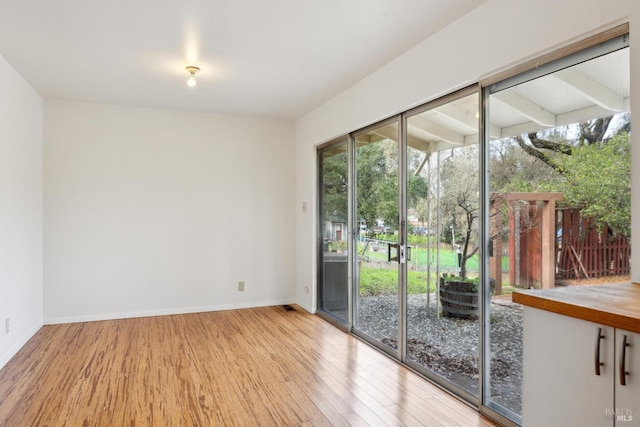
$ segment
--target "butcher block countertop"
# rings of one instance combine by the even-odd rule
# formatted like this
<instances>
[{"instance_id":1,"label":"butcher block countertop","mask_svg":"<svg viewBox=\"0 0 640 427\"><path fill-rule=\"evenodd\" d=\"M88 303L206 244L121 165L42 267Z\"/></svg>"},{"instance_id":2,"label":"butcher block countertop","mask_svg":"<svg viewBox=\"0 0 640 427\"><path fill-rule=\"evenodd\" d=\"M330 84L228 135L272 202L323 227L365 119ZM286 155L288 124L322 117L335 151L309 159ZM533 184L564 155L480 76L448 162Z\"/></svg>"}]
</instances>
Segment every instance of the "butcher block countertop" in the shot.
<instances>
[{"instance_id":1,"label":"butcher block countertop","mask_svg":"<svg viewBox=\"0 0 640 427\"><path fill-rule=\"evenodd\" d=\"M588 321L633 332L640 333L640 284L636 283L629 284L599 285L572 286L551 289L535 290L525 290L512 293L513 302L540 309Z\"/></svg>"}]
</instances>

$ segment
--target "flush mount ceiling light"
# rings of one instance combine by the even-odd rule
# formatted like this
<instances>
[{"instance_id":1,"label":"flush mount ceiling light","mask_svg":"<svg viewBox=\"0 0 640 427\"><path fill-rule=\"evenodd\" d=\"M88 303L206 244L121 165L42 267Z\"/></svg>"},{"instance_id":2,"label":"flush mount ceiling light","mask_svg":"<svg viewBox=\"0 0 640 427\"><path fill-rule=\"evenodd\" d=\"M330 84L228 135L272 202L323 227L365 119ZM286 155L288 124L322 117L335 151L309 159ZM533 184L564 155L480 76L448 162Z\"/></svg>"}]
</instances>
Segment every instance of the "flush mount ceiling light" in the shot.
<instances>
[{"instance_id":1,"label":"flush mount ceiling light","mask_svg":"<svg viewBox=\"0 0 640 427\"><path fill-rule=\"evenodd\" d=\"M187 65L186 70L190 75L188 79L187 84L189 87L195 87L197 83L196 84L195 74L200 71L200 68L199 68L195 66L188 66Z\"/></svg>"}]
</instances>

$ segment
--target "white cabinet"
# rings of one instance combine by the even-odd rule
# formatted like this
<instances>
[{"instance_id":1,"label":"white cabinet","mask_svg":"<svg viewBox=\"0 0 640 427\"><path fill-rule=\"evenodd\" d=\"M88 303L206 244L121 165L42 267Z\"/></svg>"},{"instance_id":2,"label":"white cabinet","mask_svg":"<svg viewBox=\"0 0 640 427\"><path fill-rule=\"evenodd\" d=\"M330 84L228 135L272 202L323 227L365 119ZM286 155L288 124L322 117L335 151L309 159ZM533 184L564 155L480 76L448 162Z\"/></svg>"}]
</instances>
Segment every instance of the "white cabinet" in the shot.
<instances>
[{"instance_id":1,"label":"white cabinet","mask_svg":"<svg viewBox=\"0 0 640 427\"><path fill-rule=\"evenodd\" d=\"M524 307L523 414L523 427L569 426L624 426L633 427L640 426L640 335L606 326L530 307ZM624 354L625 364L625 385L620 384L620 364ZM628 344L623 354L620 347L625 336Z\"/></svg>"}]
</instances>

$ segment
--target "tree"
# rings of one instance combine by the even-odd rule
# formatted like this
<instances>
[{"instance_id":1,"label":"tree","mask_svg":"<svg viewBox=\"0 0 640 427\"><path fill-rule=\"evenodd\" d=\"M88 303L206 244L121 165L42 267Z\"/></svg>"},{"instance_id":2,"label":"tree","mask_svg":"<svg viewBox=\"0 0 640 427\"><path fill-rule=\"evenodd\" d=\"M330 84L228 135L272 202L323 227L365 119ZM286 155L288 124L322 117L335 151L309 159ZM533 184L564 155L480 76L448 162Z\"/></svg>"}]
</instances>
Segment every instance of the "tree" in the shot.
<instances>
[{"instance_id":1,"label":"tree","mask_svg":"<svg viewBox=\"0 0 640 427\"><path fill-rule=\"evenodd\" d=\"M375 225L378 219L384 221L385 225L398 228L398 146L396 142L391 140L383 140L358 147L356 156L357 196L359 219L363 220L370 226ZM346 151L328 152L322 160L324 221L337 217L347 220L347 196L348 184L347 155ZM428 190L426 177L411 174L408 178L408 208L414 208L418 201L426 197ZM418 161L416 153L412 153L413 157L410 161L414 162Z\"/></svg>"},{"instance_id":2,"label":"tree","mask_svg":"<svg viewBox=\"0 0 640 427\"><path fill-rule=\"evenodd\" d=\"M389 146L397 146L393 141L382 141L358 147L356 156L357 200L359 219L363 219L368 226L375 225L378 219L382 219L388 226L397 226L397 167L393 167L385 151L389 152Z\"/></svg>"},{"instance_id":3,"label":"tree","mask_svg":"<svg viewBox=\"0 0 640 427\"><path fill-rule=\"evenodd\" d=\"M444 218L451 218L451 222L459 225L463 239L461 251L460 268L460 277L466 280L467 274L466 262L478 252L478 230L476 225L479 214L478 146L472 146L452 149L448 157L442 162L441 177L441 211Z\"/></svg>"},{"instance_id":4,"label":"tree","mask_svg":"<svg viewBox=\"0 0 640 427\"><path fill-rule=\"evenodd\" d=\"M348 207L347 203L348 193L348 175L347 154L345 149L344 151L323 153L322 164L322 202L323 220L326 221L336 218L346 221Z\"/></svg>"},{"instance_id":5,"label":"tree","mask_svg":"<svg viewBox=\"0 0 640 427\"><path fill-rule=\"evenodd\" d=\"M631 182L630 178L631 170L630 139L628 133L623 132L600 144L591 144L579 146L574 148L571 156L565 156L555 161L559 169L566 178L564 189L565 199L568 204L580 207L582 215L593 220L599 228L606 225L628 237L630 233L631 216L630 212L631 200Z\"/></svg>"},{"instance_id":6,"label":"tree","mask_svg":"<svg viewBox=\"0 0 640 427\"><path fill-rule=\"evenodd\" d=\"M374 224L379 218L387 226L398 229L398 144L392 140L383 140L374 143L359 147L357 151L357 170L358 204L359 215L369 224ZM407 177L407 209L415 209L419 202L428 196L428 185L427 178L419 174L409 173ZM415 170L425 154L416 150L409 150L408 156L409 170Z\"/></svg>"},{"instance_id":7,"label":"tree","mask_svg":"<svg viewBox=\"0 0 640 427\"><path fill-rule=\"evenodd\" d=\"M533 192L556 191L564 179L556 170L538 158L527 154L512 138L491 141L489 177L492 192Z\"/></svg>"},{"instance_id":8,"label":"tree","mask_svg":"<svg viewBox=\"0 0 640 427\"><path fill-rule=\"evenodd\" d=\"M629 237L630 233L630 151L628 147L630 124L629 113L624 113L551 129L545 129L505 140L500 148L496 141L492 142L493 150L491 177L492 189L500 191L554 191L565 193L565 205L579 207L582 214L600 226L606 224ZM516 146L529 156L529 161L523 161L522 157L516 154Z\"/></svg>"},{"instance_id":9,"label":"tree","mask_svg":"<svg viewBox=\"0 0 640 427\"><path fill-rule=\"evenodd\" d=\"M618 120L614 121L612 116L602 118L598 118L579 123L577 125L578 137L573 139L569 136L576 126L567 126L533 132L523 135L514 138L520 147L528 154L539 159L555 170L562 174L563 172L556 162L557 154L568 155L572 155L574 148L579 146L600 144L604 142L606 133L616 131L608 128L614 123L619 124ZM622 123L629 123L628 115L626 115L626 120L622 119ZM627 127L623 125L617 132L623 131Z\"/></svg>"}]
</instances>

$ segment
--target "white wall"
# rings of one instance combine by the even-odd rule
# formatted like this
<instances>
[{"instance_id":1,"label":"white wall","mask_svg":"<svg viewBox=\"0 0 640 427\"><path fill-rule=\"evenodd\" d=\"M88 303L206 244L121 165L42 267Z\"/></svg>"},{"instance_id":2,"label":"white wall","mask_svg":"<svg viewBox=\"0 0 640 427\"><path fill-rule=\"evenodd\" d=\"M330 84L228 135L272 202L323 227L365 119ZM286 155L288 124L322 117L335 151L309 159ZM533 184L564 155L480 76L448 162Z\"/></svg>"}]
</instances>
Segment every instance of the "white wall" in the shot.
<instances>
[{"instance_id":1,"label":"white wall","mask_svg":"<svg viewBox=\"0 0 640 427\"><path fill-rule=\"evenodd\" d=\"M42 196L43 187L42 178L42 99L0 55L0 369L42 325L42 227L43 219ZM5 332L5 318L10 318L10 333Z\"/></svg>"},{"instance_id":2,"label":"white wall","mask_svg":"<svg viewBox=\"0 0 640 427\"><path fill-rule=\"evenodd\" d=\"M294 127L293 122L46 100L44 108L44 207L45 211L44 234L44 321L48 323L201 311L295 302ZM237 291L238 281L246 281L245 292Z\"/></svg>"},{"instance_id":3,"label":"white wall","mask_svg":"<svg viewBox=\"0 0 640 427\"><path fill-rule=\"evenodd\" d=\"M315 310L315 292L305 293L304 286L316 286L315 245L315 201L316 171L315 146L328 140L460 88L519 63L615 25L627 22L631 7L637 8L637 0L488 0L486 3L426 40L312 112L298 120L296 126L296 200L299 208L305 200L309 206L307 214L297 210L297 258L296 263L297 303L311 311ZM638 111L636 98L640 98L640 90L634 85L632 89L632 111ZM632 61L637 65L640 51L631 46ZM640 236L640 226L635 222L633 236ZM640 263L640 251L634 251L634 258ZM633 134L634 145L639 145L638 134ZM640 278L636 269L633 276L636 280ZM633 178L639 185L637 173ZM640 241L636 239L634 245L640 246Z\"/></svg>"}]
</instances>

